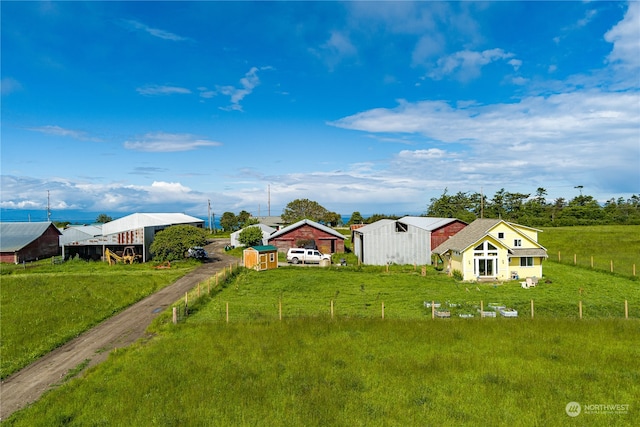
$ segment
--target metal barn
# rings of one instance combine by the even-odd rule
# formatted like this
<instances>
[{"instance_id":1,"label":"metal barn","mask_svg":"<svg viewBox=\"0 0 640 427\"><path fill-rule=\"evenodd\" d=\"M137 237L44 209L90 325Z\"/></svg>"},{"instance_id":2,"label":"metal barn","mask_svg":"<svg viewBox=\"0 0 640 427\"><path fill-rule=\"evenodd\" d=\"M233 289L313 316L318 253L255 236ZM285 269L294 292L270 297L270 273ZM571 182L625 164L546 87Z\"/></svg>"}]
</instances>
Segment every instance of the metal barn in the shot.
<instances>
[{"instance_id":1,"label":"metal barn","mask_svg":"<svg viewBox=\"0 0 640 427\"><path fill-rule=\"evenodd\" d=\"M397 220L385 219L376 222L353 230L353 250L361 263L371 265L402 264L431 265L432 249L436 247L434 244L445 240L465 227L466 223L454 218L414 217L408 216Z\"/></svg>"}]
</instances>

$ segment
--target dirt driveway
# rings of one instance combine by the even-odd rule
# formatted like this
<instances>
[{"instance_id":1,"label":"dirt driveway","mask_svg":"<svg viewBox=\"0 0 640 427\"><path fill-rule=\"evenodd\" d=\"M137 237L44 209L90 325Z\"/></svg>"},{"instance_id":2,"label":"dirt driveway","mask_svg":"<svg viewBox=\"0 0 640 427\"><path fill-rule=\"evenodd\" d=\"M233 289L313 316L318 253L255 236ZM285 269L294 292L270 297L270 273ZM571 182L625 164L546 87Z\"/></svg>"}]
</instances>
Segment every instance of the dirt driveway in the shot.
<instances>
[{"instance_id":1,"label":"dirt driveway","mask_svg":"<svg viewBox=\"0 0 640 427\"><path fill-rule=\"evenodd\" d=\"M238 259L224 254L224 245L229 241L225 239L214 242L206 247L210 257L210 261L161 290L149 296L116 315L108 319L71 341L49 353L25 368L5 379L0 386L0 420L6 419L9 415L35 401L45 392L60 382L70 370L75 368L86 360L90 360L89 367L105 360L111 350L127 346L144 337L146 328L158 314L182 297L185 293L223 268L236 263Z\"/></svg>"}]
</instances>

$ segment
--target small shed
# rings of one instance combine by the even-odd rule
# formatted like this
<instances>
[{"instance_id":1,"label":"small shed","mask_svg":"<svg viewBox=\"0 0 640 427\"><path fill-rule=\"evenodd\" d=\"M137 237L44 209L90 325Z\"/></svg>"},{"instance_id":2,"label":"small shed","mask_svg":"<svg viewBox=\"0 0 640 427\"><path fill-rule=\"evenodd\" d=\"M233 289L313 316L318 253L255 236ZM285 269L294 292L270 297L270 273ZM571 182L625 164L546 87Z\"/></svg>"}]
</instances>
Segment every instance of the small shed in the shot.
<instances>
[{"instance_id":1,"label":"small shed","mask_svg":"<svg viewBox=\"0 0 640 427\"><path fill-rule=\"evenodd\" d=\"M254 246L243 250L243 263L246 268L252 268L258 271L273 269L278 267L278 248L272 245L265 245L263 246Z\"/></svg>"}]
</instances>

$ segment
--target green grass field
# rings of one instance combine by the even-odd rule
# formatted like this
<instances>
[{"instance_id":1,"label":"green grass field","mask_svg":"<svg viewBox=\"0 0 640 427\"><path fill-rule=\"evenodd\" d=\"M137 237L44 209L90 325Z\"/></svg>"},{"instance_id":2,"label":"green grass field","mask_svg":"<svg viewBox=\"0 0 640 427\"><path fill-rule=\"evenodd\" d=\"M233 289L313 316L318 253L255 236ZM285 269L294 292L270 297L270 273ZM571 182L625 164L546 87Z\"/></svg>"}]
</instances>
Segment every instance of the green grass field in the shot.
<instances>
[{"instance_id":1,"label":"green grass field","mask_svg":"<svg viewBox=\"0 0 640 427\"><path fill-rule=\"evenodd\" d=\"M330 315L333 301L334 316L356 318L381 318L384 303L384 316L388 319L431 319L431 309L424 306L424 302L438 302L454 316L469 314L477 316L481 305L487 310L490 304L504 305L518 311L520 317L531 317L531 300L534 300L534 317L575 319L579 317L579 305L582 300L582 318L625 317L625 299L629 318L640 318L640 287L637 282L624 277L548 262L544 268L545 276L534 289L521 289L520 282L494 283L461 283L428 267L425 277L411 266L391 266L388 273L384 267L334 267L329 269L300 267L289 267L266 271L240 270L233 282L190 306L190 311L203 311L202 321L226 321L228 305L229 321L239 321L272 319ZM162 319L166 322L170 319L165 315Z\"/></svg>"},{"instance_id":2,"label":"green grass field","mask_svg":"<svg viewBox=\"0 0 640 427\"><path fill-rule=\"evenodd\" d=\"M203 312L167 331L145 345L139 344L111 355L108 361L46 395L34 405L10 417L4 424L14 426L156 425L271 426L316 426L499 425L559 425L630 426L637 422L640 381L638 336L640 324L637 320L500 319L400 320L301 318L286 320L223 322L207 320ZM629 405L626 412L613 415L585 414L574 420L565 413L566 404L576 401L584 406L598 404Z\"/></svg>"},{"instance_id":3,"label":"green grass field","mask_svg":"<svg viewBox=\"0 0 640 427\"><path fill-rule=\"evenodd\" d=\"M158 270L149 265L116 265L109 268L108 263L76 261L55 265L46 260L27 267L11 265L2 265L0 304L2 308L0 315L2 338L0 345L0 376L4 378L119 311L176 280L198 264L174 264L174 268Z\"/></svg>"},{"instance_id":4,"label":"green grass field","mask_svg":"<svg viewBox=\"0 0 640 427\"><path fill-rule=\"evenodd\" d=\"M547 261L539 287L525 290L517 282L476 284L460 283L428 267L426 277L411 266L376 267L286 268L262 272L241 269L227 282L196 300L192 291L189 305L190 317L173 326L170 309L160 315L150 328L156 338L112 353L108 360L52 391L30 407L11 416L4 424L20 426L93 425L231 425L249 426L468 425L635 425L639 416L640 374L640 285L632 276ZM578 402L586 408L602 405L623 405L620 413L584 413L573 419L564 411L568 402ZM514 308L520 313L517 319L477 317L481 301L486 310L491 302ZM424 308L423 301L437 301L452 312L452 319L431 319L431 308ZM44 273L34 278L54 277L42 288L50 292L66 274ZM618 244L618 252L632 252L638 248L633 238ZM81 273L100 281L112 270ZM66 290L83 301L89 296L81 288ZM576 227L574 236L589 236L591 227ZM58 304L66 308L77 303L69 296ZM6 301L3 275L3 346ZM26 297L10 302L16 307L30 300ZM628 321L624 317L624 300L628 301ZM579 319L578 302L582 301L583 319ZM475 318L463 319L457 314L474 314ZM531 320L531 299L535 308L535 318ZM133 270L122 269L122 274L137 274ZM546 243L550 253L557 243Z\"/></svg>"},{"instance_id":5,"label":"green grass field","mask_svg":"<svg viewBox=\"0 0 640 427\"><path fill-rule=\"evenodd\" d=\"M640 280L640 226L634 225L623 226L617 225L607 226L572 227L545 228L543 232L539 234L539 242L547 248L550 261L558 262L558 254L560 254L559 262L574 265L574 260L578 266L592 268L591 260L593 256L593 269L610 272L612 261L614 273L627 276L633 278L634 264L636 271L636 280Z\"/></svg>"}]
</instances>

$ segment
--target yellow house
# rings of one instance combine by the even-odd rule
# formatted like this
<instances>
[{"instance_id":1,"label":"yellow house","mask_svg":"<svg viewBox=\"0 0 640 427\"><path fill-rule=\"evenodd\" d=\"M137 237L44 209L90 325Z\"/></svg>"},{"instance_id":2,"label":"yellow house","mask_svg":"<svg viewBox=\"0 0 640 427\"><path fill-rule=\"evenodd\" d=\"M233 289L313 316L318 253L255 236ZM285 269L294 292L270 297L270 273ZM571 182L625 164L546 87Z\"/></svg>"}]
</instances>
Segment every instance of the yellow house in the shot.
<instances>
[{"instance_id":1,"label":"yellow house","mask_svg":"<svg viewBox=\"0 0 640 427\"><path fill-rule=\"evenodd\" d=\"M433 250L445 262L445 267L450 275L457 271L462 275L464 281L496 280L503 281L529 277L542 277L542 262L547 256L546 249L537 242L537 237L540 230L504 221L500 219L477 219Z\"/></svg>"}]
</instances>

